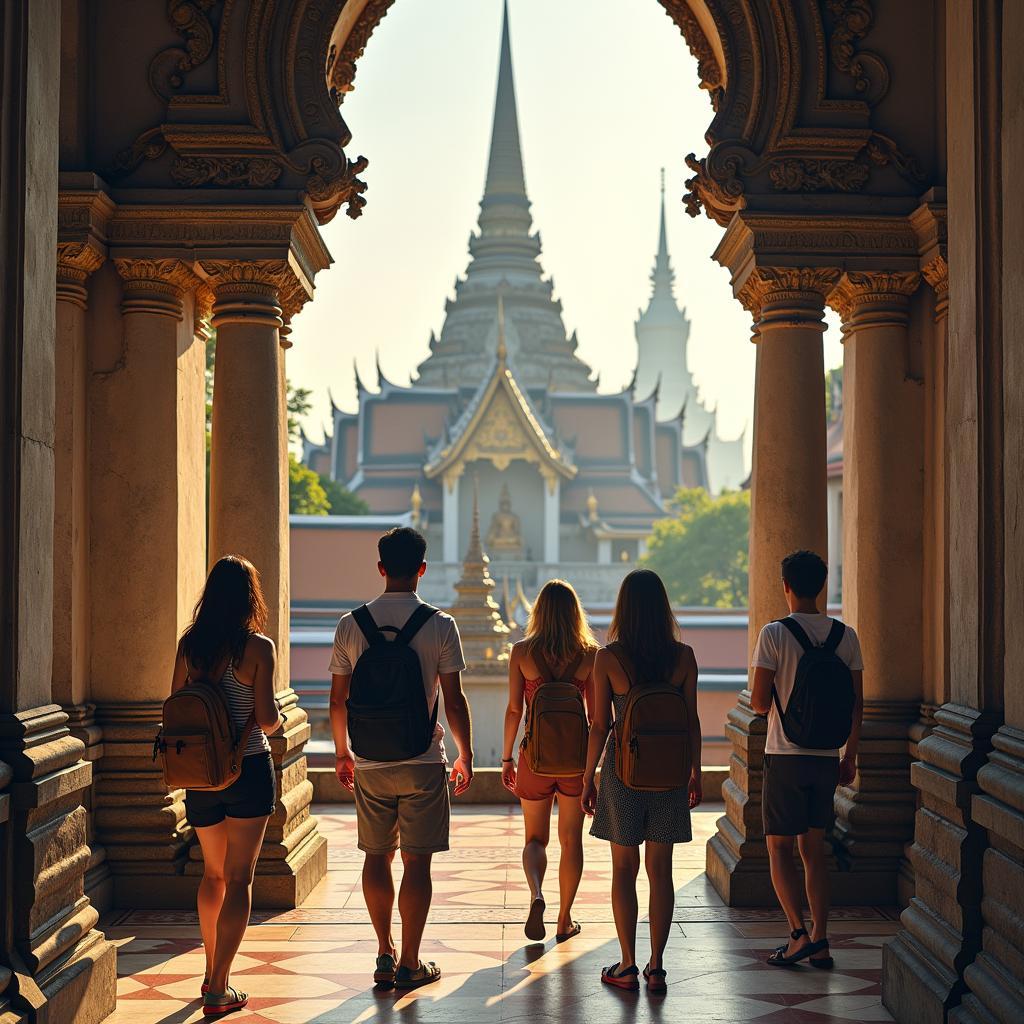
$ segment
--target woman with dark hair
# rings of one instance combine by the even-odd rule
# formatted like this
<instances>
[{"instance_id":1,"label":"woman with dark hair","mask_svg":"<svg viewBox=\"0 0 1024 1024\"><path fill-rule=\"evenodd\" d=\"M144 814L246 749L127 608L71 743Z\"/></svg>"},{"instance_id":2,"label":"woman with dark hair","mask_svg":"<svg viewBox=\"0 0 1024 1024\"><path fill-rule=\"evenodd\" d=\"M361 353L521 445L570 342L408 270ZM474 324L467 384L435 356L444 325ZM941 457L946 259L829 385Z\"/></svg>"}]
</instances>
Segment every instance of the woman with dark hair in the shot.
<instances>
[{"instance_id":1,"label":"woman with dark hair","mask_svg":"<svg viewBox=\"0 0 1024 1024\"><path fill-rule=\"evenodd\" d=\"M698 667L692 648L678 641L678 629L664 585L657 573L642 568L629 573L621 584L608 635L609 645L598 652L594 668L594 697L587 764L581 801L585 812L594 817L591 834L612 844L612 906L621 953L620 962L602 970L602 982L620 988L637 991L640 980L635 955L638 908L636 881L640 865L640 845L645 844L645 864L650 886L649 910L651 955L643 974L649 993L663 994L668 989L662 959L671 926L675 897L672 870L673 845L691 841L690 811L701 802L701 736L696 699ZM678 688L684 696L689 741L680 751L680 757L688 757L688 784L657 792L626 787L617 772L614 728L620 728L631 688L667 686ZM594 774L607 738L599 789Z\"/></svg>"},{"instance_id":2,"label":"woman with dark hair","mask_svg":"<svg viewBox=\"0 0 1024 1024\"><path fill-rule=\"evenodd\" d=\"M205 1017L217 1017L245 1007L248 997L229 986L230 970L249 920L253 874L269 817L273 812L277 795L268 735L274 733L283 722L274 696L275 648L272 640L265 635L267 610L256 568L244 558L226 555L213 566L190 623L179 642L172 683L172 693L198 678L220 680L234 725L241 733L249 727L239 779L220 791L186 790L186 817L195 829L203 852L204 874L198 890L198 911L206 958L206 973L202 988Z\"/></svg>"},{"instance_id":3,"label":"woman with dark hair","mask_svg":"<svg viewBox=\"0 0 1024 1024\"><path fill-rule=\"evenodd\" d=\"M512 646L509 663L509 698L505 717L502 780L506 788L520 798L525 828L523 866L531 891L531 906L525 929L527 937L536 942L545 938L543 884L547 866L547 852L553 803L558 800L558 833L561 850L559 866L560 907L556 928L556 940L561 942L578 935L581 929L572 917L572 906L583 874L583 816L579 800L582 789L582 776L543 776L532 771L524 752L519 753L518 768L512 749L526 709L546 680L564 680L575 684L583 701L589 705L592 685L591 678L597 644L589 626L586 614L572 585L556 578L544 585L530 611L525 637Z\"/></svg>"}]
</instances>

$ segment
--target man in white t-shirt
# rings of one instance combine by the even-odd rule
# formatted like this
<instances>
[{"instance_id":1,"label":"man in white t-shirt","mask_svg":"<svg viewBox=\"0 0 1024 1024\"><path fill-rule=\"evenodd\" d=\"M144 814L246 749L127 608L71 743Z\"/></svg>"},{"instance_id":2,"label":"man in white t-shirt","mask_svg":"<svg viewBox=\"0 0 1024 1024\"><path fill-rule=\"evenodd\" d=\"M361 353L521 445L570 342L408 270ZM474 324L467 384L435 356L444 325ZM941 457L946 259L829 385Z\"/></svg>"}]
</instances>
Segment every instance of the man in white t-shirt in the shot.
<instances>
[{"instance_id":1,"label":"man in white t-shirt","mask_svg":"<svg viewBox=\"0 0 1024 1024\"><path fill-rule=\"evenodd\" d=\"M852 729L844 750L799 747L786 736L779 710L787 708L804 648L791 630L782 621L767 623L761 630L752 659L754 673L750 701L755 712L769 716L762 785L762 810L773 885L791 928L791 941L771 954L768 962L782 967L809 958L813 965L824 968L833 966L827 938L829 884L824 845L825 830L832 824L835 787L853 782L863 713L863 664L859 641L853 627L846 626L834 652L850 671L854 692ZM793 622L814 647L825 646L835 626L837 632L844 627L819 611L817 603L824 588L828 570L822 558L811 551L797 551L782 561L783 586ZM810 936L804 928L800 879L793 858L795 838L804 867L805 889L813 921Z\"/></svg>"},{"instance_id":2,"label":"man in white t-shirt","mask_svg":"<svg viewBox=\"0 0 1024 1024\"><path fill-rule=\"evenodd\" d=\"M362 882L367 908L379 941L374 983L407 990L436 981L441 973L434 963L423 964L418 954L432 896L431 855L448 849L450 814L444 728L437 722L428 749L414 758L397 761L373 761L353 755L349 742L347 702L355 665L369 644L351 612L341 617L336 631L330 670L332 677L330 708L338 780L355 795L359 848L365 853ZM428 712L436 708L440 695L458 752L451 774L456 796L466 791L473 778L473 755L470 710L461 685L461 671L466 668L456 622L447 614L435 610L408 642L420 662ZM425 568L426 541L417 531L406 527L391 530L380 538L378 570L385 581L385 591L365 606L382 636L394 636L424 604L415 591ZM402 950L399 958L390 929L395 897L391 863L399 846L405 868L398 902L402 923Z\"/></svg>"}]
</instances>

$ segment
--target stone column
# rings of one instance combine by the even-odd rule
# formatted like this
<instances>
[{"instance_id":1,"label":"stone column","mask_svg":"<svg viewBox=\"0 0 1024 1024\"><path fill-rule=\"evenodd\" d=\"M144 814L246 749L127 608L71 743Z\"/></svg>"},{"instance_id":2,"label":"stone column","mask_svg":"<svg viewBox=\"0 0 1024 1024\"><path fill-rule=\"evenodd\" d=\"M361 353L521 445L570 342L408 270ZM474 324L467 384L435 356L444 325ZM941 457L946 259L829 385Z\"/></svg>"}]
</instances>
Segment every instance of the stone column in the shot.
<instances>
[{"instance_id":1,"label":"stone column","mask_svg":"<svg viewBox=\"0 0 1024 1024\"><path fill-rule=\"evenodd\" d=\"M459 482L461 474L460 470L450 470L442 477L442 528L443 532L442 557L444 563L456 563L459 559Z\"/></svg>"},{"instance_id":2,"label":"stone column","mask_svg":"<svg viewBox=\"0 0 1024 1024\"><path fill-rule=\"evenodd\" d=\"M91 780L91 766L82 759L84 744L67 730L68 717L52 700L53 617L55 301L59 51L52 36L61 14L57 0L5 5L0 55L6 73L0 96L3 130L0 134L0 164L4 169L4 197L0 209L0 297L4 312L0 333L0 520L4 524L0 552L0 869L3 888L0 954L0 1020L92 1024L113 1011L116 991L115 950L95 927L99 916L83 890L88 853L83 795Z\"/></svg>"},{"instance_id":3,"label":"stone column","mask_svg":"<svg viewBox=\"0 0 1024 1024\"><path fill-rule=\"evenodd\" d=\"M958 43L947 50L946 75L948 154L949 307L945 415L946 478L944 487L948 525L945 543L949 582L949 692L935 716L935 729L918 744L918 758L910 772L920 800L910 858L915 874L915 895L901 916L902 932L883 950L883 1001L897 1020L943 1024L953 1019L967 989L964 971L981 950L991 904L982 889L986 831L971 815L980 777L1002 719L1006 643L1004 611L1014 589L1006 586L1010 537L1003 492L1005 458L1014 458L1014 472L1019 474L1019 453L1003 447L1004 406L1012 392L1004 386L1004 329L1015 329L1009 297L1019 289L1019 279L1004 293L1002 274L1019 272L1019 214L1014 180L1002 165L1004 130L998 112L1019 109L1003 92L999 55L1000 32L989 21L994 5L947 4L945 37ZM1017 946L1009 955L1019 963L1019 924L1011 924ZM1019 46L1020 36L1010 34L1005 44ZM998 1013L981 1019L1014 1020ZM1000 940L986 929L983 941ZM1019 923L1020 889L1014 895Z\"/></svg>"},{"instance_id":4,"label":"stone column","mask_svg":"<svg viewBox=\"0 0 1024 1024\"><path fill-rule=\"evenodd\" d=\"M839 789L836 800L835 852L843 869L834 879L835 902L892 905L897 902L897 881L905 846L913 836L916 795L910 783L909 732L919 715L922 690L922 644L912 641L922 633L922 524L924 457L924 388L910 368L910 299L920 283L918 272L847 272L828 301L842 316L845 343L843 489L844 545L843 618L857 630L863 651L865 710L857 777L851 786Z\"/></svg>"},{"instance_id":5,"label":"stone column","mask_svg":"<svg viewBox=\"0 0 1024 1024\"><path fill-rule=\"evenodd\" d=\"M824 378L822 343L825 297L838 280L838 271L826 268L768 268L753 268L737 290L742 302L754 313L757 356L755 395L750 558L750 645L754 643L761 625L786 613L780 567L783 556L800 547L827 552ZM773 904L761 815L761 778L766 727L765 719L752 713L748 690L743 690L725 729L733 745L729 779L722 788L727 810L707 848L707 875L729 906L753 906Z\"/></svg>"},{"instance_id":6,"label":"stone column","mask_svg":"<svg viewBox=\"0 0 1024 1024\"><path fill-rule=\"evenodd\" d=\"M89 692L89 603L88 580L89 533L88 516L87 344L86 323L88 278L103 262L105 255L95 244L77 241L59 243L57 257L55 387L55 489L53 557L54 572L52 696L68 715L70 732L85 744L84 759L93 764L101 755L101 732L96 724ZM87 895L100 912L111 907L112 884L105 851L95 836L91 787L84 796L90 853L85 883Z\"/></svg>"},{"instance_id":7,"label":"stone column","mask_svg":"<svg viewBox=\"0 0 1024 1024\"><path fill-rule=\"evenodd\" d=\"M179 638L203 581L204 517L204 352L195 342L188 291L196 284L190 270L177 259L115 258L121 281L100 271L94 282L90 352L90 535L91 695L103 736L103 754L94 795L96 831L114 876L114 899L117 906L154 907L184 905L191 895L182 875L191 830L184 818L183 790L168 793L151 754Z\"/></svg>"},{"instance_id":8,"label":"stone column","mask_svg":"<svg viewBox=\"0 0 1024 1024\"><path fill-rule=\"evenodd\" d=\"M284 357L279 331L283 325L281 299L294 291L294 279L285 261L242 262L211 260L201 263L214 296L212 323L217 333L211 449L209 563L229 553L247 557L259 570L270 614L267 630L277 646L278 666L275 688L285 716L285 726L271 741L277 771L279 802L269 827L257 871L254 894L257 906L294 908L326 873L326 844L309 812L313 786L307 779L304 747L311 734L307 719L289 682L289 589L288 446ZM193 877L201 871L198 848L188 869Z\"/></svg>"},{"instance_id":9,"label":"stone column","mask_svg":"<svg viewBox=\"0 0 1024 1024\"><path fill-rule=\"evenodd\" d=\"M560 482L557 476L552 472L543 478L544 494L544 561L549 565L556 565L560 558L560 539L559 535L560 519Z\"/></svg>"}]
</instances>

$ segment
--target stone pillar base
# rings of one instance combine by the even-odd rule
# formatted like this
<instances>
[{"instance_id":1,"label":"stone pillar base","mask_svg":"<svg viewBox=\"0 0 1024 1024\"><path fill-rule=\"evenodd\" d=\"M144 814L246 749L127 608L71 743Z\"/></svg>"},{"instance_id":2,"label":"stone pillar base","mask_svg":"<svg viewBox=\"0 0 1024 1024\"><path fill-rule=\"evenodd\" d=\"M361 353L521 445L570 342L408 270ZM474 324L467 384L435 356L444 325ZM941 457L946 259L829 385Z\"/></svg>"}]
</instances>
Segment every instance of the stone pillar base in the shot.
<instances>
[{"instance_id":1,"label":"stone pillar base","mask_svg":"<svg viewBox=\"0 0 1024 1024\"><path fill-rule=\"evenodd\" d=\"M971 799L977 791L977 775L991 747L991 738L1000 722L991 714L949 703L936 712L936 729L918 745L921 760L912 766L910 778L920 792L921 806L916 815L915 836L909 855L915 878L916 893L901 917L903 929L883 951L883 1002L898 1021L945 1024L948 1010L959 1003L964 991L963 970L981 948L981 860L985 845L984 830L971 820Z\"/></svg>"},{"instance_id":2,"label":"stone pillar base","mask_svg":"<svg viewBox=\"0 0 1024 1024\"><path fill-rule=\"evenodd\" d=\"M857 775L852 786L839 788L836 797L835 853L842 869L833 898L837 903L864 904L889 906L897 903L898 881L907 845L913 838L917 797L910 780L909 732L921 712L918 702L868 701L865 706Z\"/></svg>"},{"instance_id":3,"label":"stone pillar base","mask_svg":"<svg viewBox=\"0 0 1024 1024\"><path fill-rule=\"evenodd\" d=\"M100 704L95 715L103 731L103 756L98 763L99 775L94 791L96 836L106 850L106 862L113 877L113 906L137 909L166 909L169 891L174 891L183 872L188 845L194 835L184 816L184 791L167 792L159 764L153 761L153 744L161 717L162 702Z\"/></svg>"},{"instance_id":4,"label":"stone pillar base","mask_svg":"<svg viewBox=\"0 0 1024 1024\"><path fill-rule=\"evenodd\" d=\"M993 738L993 751L988 762L977 774L981 792L972 799L973 818L987 833L989 848L984 851L982 862L982 948L976 959L965 968L964 979L968 990L960 1006L950 1014L950 1021L959 1024L982 1024L1024 1021L1024 991L1020 982L1024 974L1024 920L1021 916L1021 895L1024 891L1024 731L1004 725Z\"/></svg>"},{"instance_id":5,"label":"stone pillar base","mask_svg":"<svg viewBox=\"0 0 1024 1024\"><path fill-rule=\"evenodd\" d=\"M10 901L5 910L10 945L6 951L11 974L7 987L10 1009L3 1012L17 1020L22 1012L38 1024L96 1024L113 1011L116 998L115 949L95 927L99 915L84 893L84 876L89 857L86 841L87 812L80 802L91 781L91 765L81 759L84 744L69 733L66 714L55 704L0 717L0 757L11 768L6 876Z\"/></svg>"},{"instance_id":6,"label":"stone pillar base","mask_svg":"<svg viewBox=\"0 0 1024 1024\"><path fill-rule=\"evenodd\" d=\"M274 813L269 822L253 884L253 906L257 909L292 909L298 906L325 875L327 868L327 842L317 829L317 820L309 811L314 789L307 776L307 765L304 749L311 732L305 711L300 708L294 690L288 689L277 694L286 723L281 731L270 739L279 797ZM187 891L194 892L203 871L201 849L197 843L190 848L184 879Z\"/></svg>"}]
</instances>

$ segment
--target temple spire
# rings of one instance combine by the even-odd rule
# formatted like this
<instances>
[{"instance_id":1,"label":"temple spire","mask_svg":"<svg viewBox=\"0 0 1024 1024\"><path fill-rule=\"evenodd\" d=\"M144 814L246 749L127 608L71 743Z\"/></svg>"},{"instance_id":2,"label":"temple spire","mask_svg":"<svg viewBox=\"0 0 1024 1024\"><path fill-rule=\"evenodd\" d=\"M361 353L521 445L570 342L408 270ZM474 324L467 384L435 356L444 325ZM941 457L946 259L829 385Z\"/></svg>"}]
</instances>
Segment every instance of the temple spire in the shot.
<instances>
[{"instance_id":1,"label":"temple spire","mask_svg":"<svg viewBox=\"0 0 1024 1024\"><path fill-rule=\"evenodd\" d=\"M506 1L504 5L500 61L484 202L500 198L506 202L511 196L526 200L526 192L521 149L509 30L508 6Z\"/></svg>"},{"instance_id":2,"label":"temple spire","mask_svg":"<svg viewBox=\"0 0 1024 1024\"><path fill-rule=\"evenodd\" d=\"M674 275L669 256L667 242L665 201L665 169L661 167L661 196L658 250L651 279L653 285L652 298L665 297L674 298L673 289Z\"/></svg>"}]
</instances>

